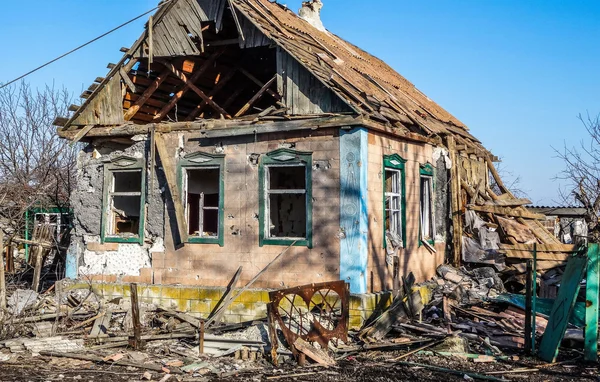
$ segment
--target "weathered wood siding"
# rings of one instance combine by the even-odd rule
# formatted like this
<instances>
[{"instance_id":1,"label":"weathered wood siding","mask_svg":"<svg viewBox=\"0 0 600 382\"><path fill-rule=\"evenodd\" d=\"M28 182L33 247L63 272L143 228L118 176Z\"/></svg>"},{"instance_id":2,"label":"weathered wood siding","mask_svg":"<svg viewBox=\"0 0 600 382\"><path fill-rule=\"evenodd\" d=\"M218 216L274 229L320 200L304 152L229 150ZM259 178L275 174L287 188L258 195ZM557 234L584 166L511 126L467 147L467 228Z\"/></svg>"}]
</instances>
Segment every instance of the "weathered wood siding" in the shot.
<instances>
[{"instance_id":1,"label":"weathered wood siding","mask_svg":"<svg viewBox=\"0 0 600 382\"><path fill-rule=\"evenodd\" d=\"M73 125L93 125L97 124L114 125L124 123L121 86L121 77L117 75L112 78L100 92L90 103L82 113L74 120Z\"/></svg>"},{"instance_id":2,"label":"weathered wood siding","mask_svg":"<svg viewBox=\"0 0 600 382\"><path fill-rule=\"evenodd\" d=\"M296 60L281 48L277 48L277 57L278 91L283 97L285 104L290 108L289 113L295 115L328 113L345 112L351 111L347 105L336 95L332 91L326 87Z\"/></svg>"}]
</instances>

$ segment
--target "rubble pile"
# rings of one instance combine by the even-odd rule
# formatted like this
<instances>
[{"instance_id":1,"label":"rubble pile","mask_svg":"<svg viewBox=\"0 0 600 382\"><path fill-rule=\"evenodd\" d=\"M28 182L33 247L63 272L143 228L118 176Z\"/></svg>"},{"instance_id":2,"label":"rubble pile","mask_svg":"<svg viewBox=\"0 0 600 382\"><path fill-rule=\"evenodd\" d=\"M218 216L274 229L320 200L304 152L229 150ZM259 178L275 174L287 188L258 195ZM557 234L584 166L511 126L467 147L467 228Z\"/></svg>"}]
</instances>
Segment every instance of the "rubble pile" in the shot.
<instances>
[{"instance_id":1,"label":"rubble pile","mask_svg":"<svg viewBox=\"0 0 600 382\"><path fill-rule=\"evenodd\" d=\"M403 285L387 308L371 317L359 332L350 331L346 328L348 307L343 291L338 289L334 303L326 302L324 291L344 287L344 282L316 284L271 293L271 304L292 302L292 308L281 309L279 305L271 306L264 320L231 325L219 324L164 307L137 302L135 297L103 300L90 289L77 289L64 292L51 290L40 294L27 290L16 290L9 296L7 309L2 316L3 337L0 343L0 365L21 362L29 357L38 357L47 361L50 368L62 360L80 368L122 367L140 373L140 379L162 380L171 376L173 380L222 378L247 376L253 380L270 379L296 375L298 365L307 368L313 363L336 371L341 363L361 361L375 366L389 363L405 367L433 368L432 372L442 372L433 365L414 364L405 360L411 357L455 357L474 364L517 362L525 356L526 345L524 296L507 294L504 284L495 269L487 266L471 269L443 265L438 268L436 278L417 286L411 276L403 278ZM548 323L547 314L552 302L541 299L536 328L537 338L541 337ZM565 339L583 342L583 324L575 313ZM284 297L291 294L295 296L309 296L314 303L309 310L293 307L293 301ZM465 372L469 378L478 378L477 374ZM456 369L443 371L455 374Z\"/></svg>"}]
</instances>

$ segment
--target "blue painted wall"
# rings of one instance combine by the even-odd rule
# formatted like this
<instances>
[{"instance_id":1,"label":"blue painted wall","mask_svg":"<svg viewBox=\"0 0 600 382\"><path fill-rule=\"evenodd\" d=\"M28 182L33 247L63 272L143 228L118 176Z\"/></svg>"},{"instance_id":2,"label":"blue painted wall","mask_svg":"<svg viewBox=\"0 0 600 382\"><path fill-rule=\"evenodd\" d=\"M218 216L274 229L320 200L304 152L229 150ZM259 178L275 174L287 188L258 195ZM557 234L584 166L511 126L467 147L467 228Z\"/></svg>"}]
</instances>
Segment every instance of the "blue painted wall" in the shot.
<instances>
[{"instance_id":1,"label":"blue painted wall","mask_svg":"<svg viewBox=\"0 0 600 382\"><path fill-rule=\"evenodd\" d=\"M72 279L78 279L78 257L79 243L74 239L68 249L66 256L66 261L65 278Z\"/></svg>"},{"instance_id":2,"label":"blue painted wall","mask_svg":"<svg viewBox=\"0 0 600 382\"><path fill-rule=\"evenodd\" d=\"M342 130L340 140L340 224L343 234L340 244L340 278L350 284L351 293L367 293L368 228L367 193L368 165L368 131L364 128L356 128L351 130Z\"/></svg>"}]
</instances>

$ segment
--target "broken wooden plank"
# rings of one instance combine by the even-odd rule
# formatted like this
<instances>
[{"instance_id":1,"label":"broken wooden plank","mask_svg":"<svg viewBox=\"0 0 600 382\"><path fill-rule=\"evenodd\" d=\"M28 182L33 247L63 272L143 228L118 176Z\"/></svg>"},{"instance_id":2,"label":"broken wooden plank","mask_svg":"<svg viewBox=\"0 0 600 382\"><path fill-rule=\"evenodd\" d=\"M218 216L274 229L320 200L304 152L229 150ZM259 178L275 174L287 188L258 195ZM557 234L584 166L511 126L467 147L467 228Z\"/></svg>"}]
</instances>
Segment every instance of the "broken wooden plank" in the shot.
<instances>
[{"instance_id":1,"label":"broken wooden plank","mask_svg":"<svg viewBox=\"0 0 600 382\"><path fill-rule=\"evenodd\" d=\"M137 287L137 283L130 283L131 307L131 311L133 330L133 338L130 338L130 344L135 350L139 350L143 349L144 345L141 338L141 327L139 305Z\"/></svg>"},{"instance_id":2,"label":"broken wooden plank","mask_svg":"<svg viewBox=\"0 0 600 382\"><path fill-rule=\"evenodd\" d=\"M277 75L274 76L274 77L265 84L263 86L250 100L235 114L235 117L239 117L245 114L254 104L272 85L277 79Z\"/></svg>"},{"instance_id":3,"label":"broken wooden plank","mask_svg":"<svg viewBox=\"0 0 600 382\"><path fill-rule=\"evenodd\" d=\"M175 210L177 228L179 233L180 242L179 244L186 243L188 236L187 221L185 217L185 212L179 190L175 173L176 167L173 160L169 154L162 134L155 134L155 142L162 165L163 171L167 179L168 187L171 195Z\"/></svg>"},{"instance_id":4,"label":"broken wooden plank","mask_svg":"<svg viewBox=\"0 0 600 382\"><path fill-rule=\"evenodd\" d=\"M579 246L571 244L537 244L537 250L538 254L541 252L551 252L570 253L574 253L579 250ZM503 250L521 251L533 253L533 244L500 244L500 249Z\"/></svg>"},{"instance_id":5,"label":"broken wooden plank","mask_svg":"<svg viewBox=\"0 0 600 382\"><path fill-rule=\"evenodd\" d=\"M88 125L84 127L77 131L77 133L70 144L71 146L78 142L85 137L94 126L95 125Z\"/></svg>"},{"instance_id":6,"label":"broken wooden plank","mask_svg":"<svg viewBox=\"0 0 600 382\"><path fill-rule=\"evenodd\" d=\"M119 73L126 86L129 88L132 93L137 93L137 89L135 85L125 70L121 67L120 69L119 67Z\"/></svg>"},{"instance_id":7,"label":"broken wooden plank","mask_svg":"<svg viewBox=\"0 0 600 382\"><path fill-rule=\"evenodd\" d=\"M491 213L506 216L514 217L518 217L535 220L545 220L545 215L530 212L524 209L513 208L507 207L487 205L482 206L472 205L468 205L467 208L474 211L486 213Z\"/></svg>"},{"instance_id":8,"label":"broken wooden plank","mask_svg":"<svg viewBox=\"0 0 600 382\"><path fill-rule=\"evenodd\" d=\"M497 206L501 206L514 207L528 205L533 203L528 199L522 198L519 199L507 199L491 201L486 202L485 205Z\"/></svg>"},{"instance_id":9,"label":"broken wooden plank","mask_svg":"<svg viewBox=\"0 0 600 382\"><path fill-rule=\"evenodd\" d=\"M50 357L57 357L70 358L79 360L88 361L105 364L133 367L135 368L151 370L160 373L164 373L163 367L159 365L144 363L139 363L122 359L115 362L111 361L106 361L100 357L88 354L66 353L62 353L47 351L40 351L39 354L43 356ZM169 372L176 374L183 374L180 370L175 368L171 368Z\"/></svg>"},{"instance_id":10,"label":"broken wooden plank","mask_svg":"<svg viewBox=\"0 0 600 382\"><path fill-rule=\"evenodd\" d=\"M294 343L294 347L300 352L304 354L314 361L323 366L331 366L335 365L335 361L325 352L315 347L304 340L302 338L298 337Z\"/></svg>"},{"instance_id":11,"label":"broken wooden plank","mask_svg":"<svg viewBox=\"0 0 600 382\"><path fill-rule=\"evenodd\" d=\"M296 240L291 244L283 251L278 255L268 264L234 296L231 296L229 300L223 304L219 311L215 312L215 316L216 316L222 311L226 310L233 301L254 284L255 281L275 263L292 247L298 242ZM211 324L215 322L215 318L214 316L205 322L207 329Z\"/></svg>"},{"instance_id":12,"label":"broken wooden plank","mask_svg":"<svg viewBox=\"0 0 600 382\"><path fill-rule=\"evenodd\" d=\"M242 272L243 268L244 267L240 266L234 275L232 279L228 285L226 292L209 315L209 319L211 319L216 322L219 322L221 318L225 311L220 309L223 304L231 304L231 297L238 282Z\"/></svg>"},{"instance_id":13,"label":"broken wooden plank","mask_svg":"<svg viewBox=\"0 0 600 382\"><path fill-rule=\"evenodd\" d=\"M105 313L97 317L95 321L89 337L95 337L108 336L108 329L110 326L110 321L112 317L112 311L106 311Z\"/></svg>"}]
</instances>

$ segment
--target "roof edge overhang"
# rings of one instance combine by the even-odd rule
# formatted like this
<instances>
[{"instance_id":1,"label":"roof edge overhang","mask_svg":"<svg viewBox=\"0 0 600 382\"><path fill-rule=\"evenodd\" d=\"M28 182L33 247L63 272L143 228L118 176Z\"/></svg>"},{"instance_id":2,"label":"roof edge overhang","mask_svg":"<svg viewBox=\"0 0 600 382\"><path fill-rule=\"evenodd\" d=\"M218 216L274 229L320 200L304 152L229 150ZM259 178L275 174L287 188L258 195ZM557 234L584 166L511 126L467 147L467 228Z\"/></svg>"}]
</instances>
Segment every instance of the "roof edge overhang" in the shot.
<instances>
[{"instance_id":1,"label":"roof edge overhang","mask_svg":"<svg viewBox=\"0 0 600 382\"><path fill-rule=\"evenodd\" d=\"M430 144L435 145L441 143L441 139L436 137L428 137L415 133L403 131L371 120L363 116L349 116L336 116L280 121L252 121L230 120L203 120L192 122L155 123L140 125L130 123L116 126L106 126L100 125L90 126L84 140L106 137L128 137L148 134L154 131L160 133L181 132L200 133L203 138L218 138L271 133L322 129L327 128L346 128L363 127L386 135L395 138L422 144ZM77 138L79 131L57 129L57 133L61 138L73 141Z\"/></svg>"}]
</instances>

